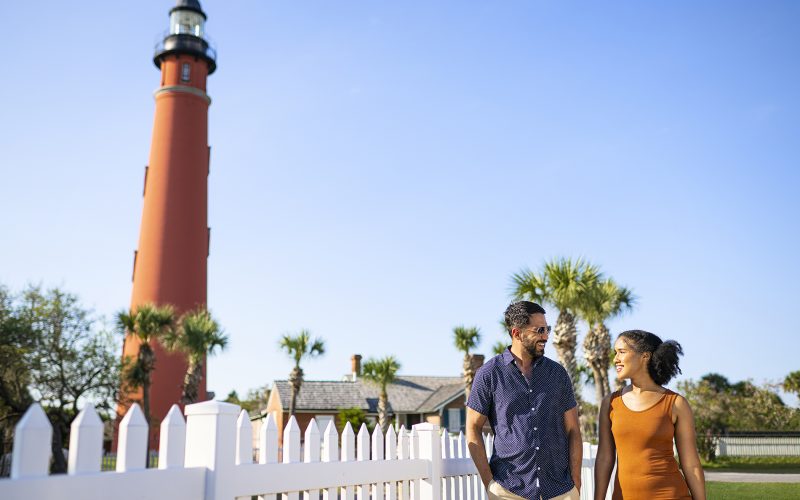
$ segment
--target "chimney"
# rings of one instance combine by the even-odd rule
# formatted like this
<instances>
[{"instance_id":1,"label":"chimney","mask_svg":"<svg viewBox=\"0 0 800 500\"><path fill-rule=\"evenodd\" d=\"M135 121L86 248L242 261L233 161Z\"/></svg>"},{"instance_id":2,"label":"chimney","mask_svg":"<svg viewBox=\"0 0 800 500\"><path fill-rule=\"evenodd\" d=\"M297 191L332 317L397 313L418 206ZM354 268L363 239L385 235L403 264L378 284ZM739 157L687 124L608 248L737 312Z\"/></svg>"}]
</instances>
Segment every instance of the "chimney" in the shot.
<instances>
[{"instance_id":1,"label":"chimney","mask_svg":"<svg viewBox=\"0 0 800 500\"><path fill-rule=\"evenodd\" d=\"M351 366L352 380L355 381L357 380L357 377L361 375L361 364L362 356L359 354L355 354L351 356Z\"/></svg>"},{"instance_id":2,"label":"chimney","mask_svg":"<svg viewBox=\"0 0 800 500\"><path fill-rule=\"evenodd\" d=\"M475 354L471 355L471 366L473 370L473 373L477 372L478 369L484 364L485 356L481 354Z\"/></svg>"}]
</instances>

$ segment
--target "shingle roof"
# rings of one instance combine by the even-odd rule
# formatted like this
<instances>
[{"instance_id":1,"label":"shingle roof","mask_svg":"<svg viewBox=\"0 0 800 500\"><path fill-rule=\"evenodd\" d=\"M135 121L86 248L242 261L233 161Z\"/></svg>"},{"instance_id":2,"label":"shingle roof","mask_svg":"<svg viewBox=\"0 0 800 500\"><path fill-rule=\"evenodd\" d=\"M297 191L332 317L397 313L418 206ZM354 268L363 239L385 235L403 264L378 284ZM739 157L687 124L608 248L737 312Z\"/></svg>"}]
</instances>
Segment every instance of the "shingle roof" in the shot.
<instances>
[{"instance_id":1,"label":"shingle roof","mask_svg":"<svg viewBox=\"0 0 800 500\"><path fill-rule=\"evenodd\" d=\"M304 381L298 394L295 409L301 411L318 410L333 410L356 407L368 413L377 413L379 389L376 385L362 380L352 381ZM400 412L405 413L433 411L463 390L463 379L459 377L401 376L387 387L390 413ZM291 396L291 389L288 380L275 380L273 386L273 390L277 389L283 409L288 409Z\"/></svg>"}]
</instances>

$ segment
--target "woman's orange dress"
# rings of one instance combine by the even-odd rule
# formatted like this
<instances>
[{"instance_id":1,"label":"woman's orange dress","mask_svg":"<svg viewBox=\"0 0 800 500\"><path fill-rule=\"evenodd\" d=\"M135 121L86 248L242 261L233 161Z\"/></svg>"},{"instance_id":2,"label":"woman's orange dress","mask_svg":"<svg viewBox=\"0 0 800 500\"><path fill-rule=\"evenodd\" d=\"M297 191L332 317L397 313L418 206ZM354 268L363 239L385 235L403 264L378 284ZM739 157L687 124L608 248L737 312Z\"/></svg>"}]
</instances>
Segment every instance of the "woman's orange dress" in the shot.
<instances>
[{"instance_id":1,"label":"woman's orange dress","mask_svg":"<svg viewBox=\"0 0 800 500\"><path fill-rule=\"evenodd\" d=\"M619 390L612 394L610 404L610 413L611 427L617 451L617 471L612 499L643 500L672 499L691 499L690 493L673 454L673 443L675 428L672 419L672 408L677 394L667 389L661 399L651 407L641 411L633 411L624 404Z\"/></svg>"}]
</instances>

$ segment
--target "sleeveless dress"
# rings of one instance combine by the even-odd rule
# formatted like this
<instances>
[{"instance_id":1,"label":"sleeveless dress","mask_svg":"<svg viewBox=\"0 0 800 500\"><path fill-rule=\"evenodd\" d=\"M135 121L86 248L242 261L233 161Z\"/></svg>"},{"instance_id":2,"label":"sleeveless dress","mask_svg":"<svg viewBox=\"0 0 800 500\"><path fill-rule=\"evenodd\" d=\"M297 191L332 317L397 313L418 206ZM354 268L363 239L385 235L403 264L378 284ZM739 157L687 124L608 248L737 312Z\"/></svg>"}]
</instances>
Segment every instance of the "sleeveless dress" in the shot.
<instances>
[{"instance_id":1,"label":"sleeveless dress","mask_svg":"<svg viewBox=\"0 0 800 500\"><path fill-rule=\"evenodd\" d=\"M677 394L667 389L659 401L649 408L641 411L634 411L625 406L622 400L621 391L617 391L612 394L610 404L610 417L612 433L615 441L617 454L617 473L615 478L613 500L668 499L691 499L690 492L673 454L673 442L675 430L672 420L672 410Z\"/></svg>"}]
</instances>

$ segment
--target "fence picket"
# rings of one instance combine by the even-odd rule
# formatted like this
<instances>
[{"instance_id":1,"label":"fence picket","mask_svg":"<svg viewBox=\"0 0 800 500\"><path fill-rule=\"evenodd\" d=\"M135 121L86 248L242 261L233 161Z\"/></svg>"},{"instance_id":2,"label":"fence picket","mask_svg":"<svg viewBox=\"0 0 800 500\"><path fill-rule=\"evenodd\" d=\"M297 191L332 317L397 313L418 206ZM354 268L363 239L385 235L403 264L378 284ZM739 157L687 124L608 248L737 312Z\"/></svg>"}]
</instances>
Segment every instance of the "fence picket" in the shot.
<instances>
[{"instance_id":1,"label":"fence picket","mask_svg":"<svg viewBox=\"0 0 800 500\"><path fill-rule=\"evenodd\" d=\"M430 461L429 477L420 480L419 487L419 500L442 500L442 491L441 484L442 482L441 439L439 435L439 426L434 424L426 423L413 425L418 437L419 458Z\"/></svg>"},{"instance_id":2,"label":"fence picket","mask_svg":"<svg viewBox=\"0 0 800 500\"><path fill-rule=\"evenodd\" d=\"M119 430L119 436L116 467L116 472L122 472L145 469L147 467L148 451L148 427L147 422L138 404L133 403L120 423Z\"/></svg>"},{"instance_id":3,"label":"fence picket","mask_svg":"<svg viewBox=\"0 0 800 500\"><path fill-rule=\"evenodd\" d=\"M409 436L405 426L401 426L398 434L397 453L398 460L408 460L410 457ZM404 480L399 483L399 500L409 500L409 481Z\"/></svg>"},{"instance_id":4,"label":"fence picket","mask_svg":"<svg viewBox=\"0 0 800 500\"><path fill-rule=\"evenodd\" d=\"M306 429L304 437L304 462L309 463L320 462L320 433L316 423L316 419L312 418ZM319 500L319 490L310 490L303 493L303 500Z\"/></svg>"},{"instance_id":5,"label":"fence picket","mask_svg":"<svg viewBox=\"0 0 800 500\"><path fill-rule=\"evenodd\" d=\"M283 463L295 463L301 461L300 450L300 429L294 416L290 416L289 420L284 430L283 439ZM282 495L283 500L299 500L299 492L287 492Z\"/></svg>"},{"instance_id":6,"label":"fence picket","mask_svg":"<svg viewBox=\"0 0 800 500\"><path fill-rule=\"evenodd\" d=\"M441 447L441 458L444 460L452 458L451 439L446 429L443 429L440 437ZM454 477L444 477L442 480L442 500L450 500L454 499Z\"/></svg>"},{"instance_id":7,"label":"fence picket","mask_svg":"<svg viewBox=\"0 0 800 500\"><path fill-rule=\"evenodd\" d=\"M376 425L371 438L371 461L383 461L385 449L384 436L379 425ZM385 492L384 484L377 482L371 486L372 492L372 500L384 500Z\"/></svg>"},{"instance_id":8,"label":"fence picket","mask_svg":"<svg viewBox=\"0 0 800 500\"><path fill-rule=\"evenodd\" d=\"M69 475L100 472L102 456L103 424L92 404L87 404L71 424L68 466Z\"/></svg>"},{"instance_id":9,"label":"fence picket","mask_svg":"<svg viewBox=\"0 0 800 500\"><path fill-rule=\"evenodd\" d=\"M237 431L236 438L236 464L250 464L253 460L252 437L252 425L250 421L249 415L246 410L241 410L237 419L236 426Z\"/></svg>"},{"instance_id":10,"label":"fence picket","mask_svg":"<svg viewBox=\"0 0 800 500\"><path fill-rule=\"evenodd\" d=\"M351 462L355 461L355 435L350 422L346 422L342 437L341 462ZM354 486L344 486L343 491L342 500L354 500Z\"/></svg>"},{"instance_id":11,"label":"fence picket","mask_svg":"<svg viewBox=\"0 0 800 500\"><path fill-rule=\"evenodd\" d=\"M458 498L462 500L471 500L471 488L469 486L471 475L462 475L457 478L457 490L460 492ZM453 440L454 446L454 457L461 459L465 458L465 438L463 432L459 432L457 438Z\"/></svg>"},{"instance_id":12,"label":"fence picket","mask_svg":"<svg viewBox=\"0 0 800 500\"><path fill-rule=\"evenodd\" d=\"M323 462L335 462L339 461L338 435L332 419L328 424L328 425L324 433L321 458ZM322 500L337 500L337 487L331 487L323 491Z\"/></svg>"},{"instance_id":13,"label":"fence picket","mask_svg":"<svg viewBox=\"0 0 800 500\"><path fill-rule=\"evenodd\" d=\"M397 459L397 438L394 429L391 425L386 433L385 442L385 460L391 461ZM397 500L397 481L392 481L386 484L386 494L388 500Z\"/></svg>"},{"instance_id":14,"label":"fence picket","mask_svg":"<svg viewBox=\"0 0 800 500\"><path fill-rule=\"evenodd\" d=\"M186 425L178 405L173 404L160 426L160 444L158 458L158 469L178 468L182 468L184 464L186 429Z\"/></svg>"},{"instance_id":15,"label":"fence picket","mask_svg":"<svg viewBox=\"0 0 800 500\"><path fill-rule=\"evenodd\" d=\"M42 408L38 403L34 403L28 409L15 427L10 478L15 479L32 477L47 476L51 454L52 426Z\"/></svg>"},{"instance_id":16,"label":"fence picket","mask_svg":"<svg viewBox=\"0 0 800 500\"><path fill-rule=\"evenodd\" d=\"M409 445L410 455L412 459L420 459L419 442L418 435L413 426L409 434ZM410 500L419 500L420 485L421 479L416 479L411 481L410 480L409 490Z\"/></svg>"},{"instance_id":17,"label":"fence picket","mask_svg":"<svg viewBox=\"0 0 800 500\"><path fill-rule=\"evenodd\" d=\"M370 439L368 430L365 424L363 422L357 436L356 452L358 461L366 461L370 459ZM362 484L357 487L357 500L369 500L369 484Z\"/></svg>"},{"instance_id":18,"label":"fence picket","mask_svg":"<svg viewBox=\"0 0 800 500\"><path fill-rule=\"evenodd\" d=\"M278 428L272 413L270 413L261 427L259 434L259 463L262 464L278 463ZM276 500L276 494L260 495L258 500Z\"/></svg>"}]
</instances>

